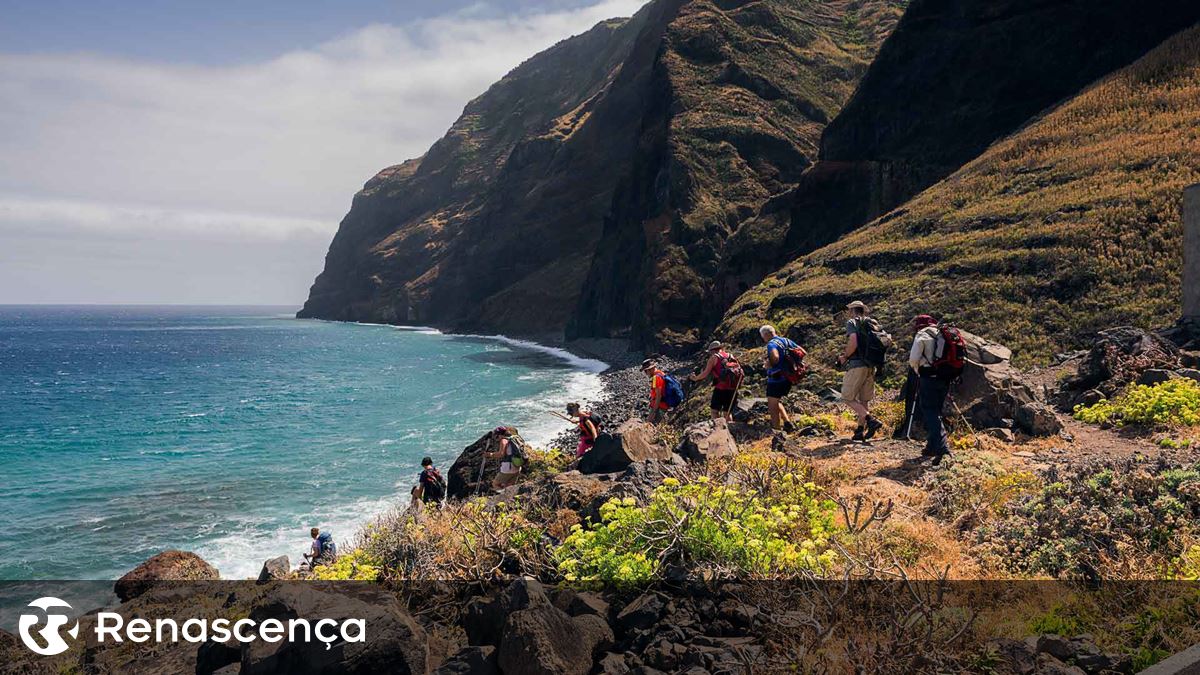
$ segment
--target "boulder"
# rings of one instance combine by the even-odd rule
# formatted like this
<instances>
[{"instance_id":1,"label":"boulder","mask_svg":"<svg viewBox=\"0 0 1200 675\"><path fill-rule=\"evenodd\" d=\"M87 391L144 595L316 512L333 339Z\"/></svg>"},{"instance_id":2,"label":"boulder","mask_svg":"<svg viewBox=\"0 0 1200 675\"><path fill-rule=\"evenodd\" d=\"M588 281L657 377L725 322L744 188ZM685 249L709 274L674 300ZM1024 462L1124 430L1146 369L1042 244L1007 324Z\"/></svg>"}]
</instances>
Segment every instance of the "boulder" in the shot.
<instances>
[{"instance_id":1,"label":"boulder","mask_svg":"<svg viewBox=\"0 0 1200 675\"><path fill-rule=\"evenodd\" d=\"M609 605L599 594L591 592L578 592L570 588L566 588L559 592L554 600L555 606L572 616L580 616L586 614L590 614L606 618L609 612Z\"/></svg>"},{"instance_id":2,"label":"boulder","mask_svg":"<svg viewBox=\"0 0 1200 675\"><path fill-rule=\"evenodd\" d=\"M217 569L192 552L173 550L167 550L148 559L120 578L114 585L114 592L123 603L142 594L154 587L156 582L171 581L207 581L219 579L219 573Z\"/></svg>"},{"instance_id":3,"label":"boulder","mask_svg":"<svg viewBox=\"0 0 1200 675\"><path fill-rule=\"evenodd\" d=\"M348 619L362 619L368 628L366 642L336 642L330 647L315 639L310 642L284 640L274 643L258 640L242 645L241 663L243 675L283 672L298 674L387 672L401 674L427 672L428 644L425 632L402 607L396 597L384 591L354 587L353 594L328 592L310 584L288 584L274 587L252 608L249 618L260 624L267 619L278 619L286 625L289 618L305 618L314 624L323 618L341 622Z\"/></svg>"},{"instance_id":4,"label":"boulder","mask_svg":"<svg viewBox=\"0 0 1200 675\"><path fill-rule=\"evenodd\" d=\"M1003 363L1010 361L1012 357L1012 351L1005 346L960 329L962 335L966 344L966 359L981 365L991 365Z\"/></svg>"},{"instance_id":5,"label":"boulder","mask_svg":"<svg viewBox=\"0 0 1200 675\"><path fill-rule=\"evenodd\" d=\"M490 492L490 486L499 469L499 462L495 460L484 462L484 453L495 451L496 445L490 431L463 450L450 468L446 475L448 499L464 499L476 494ZM484 467L481 480L480 466Z\"/></svg>"},{"instance_id":6,"label":"boulder","mask_svg":"<svg viewBox=\"0 0 1200 675\"><path fill-rule=\"evenodd\" d=\"M727 422L723 419L702 422L688 426L684 431L678 451L680 455L689 461L699 463L703 463L711 459L715 459L735 456L738 450L737 445L729 430Z\"/></svg>"},{"instance_id":7,"label":"boulder","mask_svg":"<svg viewBox=\"0 0 1200 675\"><path fill-rule=\"evenodd\" d=\"M1064 427L1060 419L1050 407L1039 401L1022 405L1017 409L1015 419L1017 426L1032 436L1041 437L1053 436L1062 431Z\"/></svg>"},{"instance_id":8,"label":"boulder","mask_svg":"<svg viewBox=\"0 0 1200 675\"><path fill-rule=\"evenodd\" d=\"M462 618L462 626L471 645L488 646L497 646L500 642L501 630L506 613L505 603L499 600L476 596L467 601Z\"/></svg>"},{"instance_id":9,"label":"boulder","mask_svg":"<svg viewBox=\"0 0 1200 675\"><path fill-rule=\"evenodd\" d=\"M632 419L622 424L612 434L601 434L594 446L580 460L578 466L579 471L585 474L610 473L624 470L633 463L652 459L663 460L670 459L672 451L657 441L654 426L641 420Z\"/></svg>"},{"instance_id":10,"label":"boulder","mask_svg":"<svg viewBox=\"0 0 1200 675\"><path fill-rule=\"evenodd\" d=\"M637 598L624 607L618 614L616 618L616 624L622 632L649 628L658 622L665 608L665 603L661 595L651 592L647 592Z\"/></svg>"},{"instance_id":11,"label":"boulder","mask_svg":"<svg viewBox=\"0 0 1200 675\"><path fill-rule=\"evenodd\" d=\"M1153 368L1143 371L1137 379L1137 384L1147 386L1151 386L1167 382L1175 375L1172 371L1165 369Z\"/></svg>"},{"instance_id":12,"label":"boulder","mask_svg":"<svg viewBox=\"0 0 1200 675\"><path fill-rule=\"evenodd\" d=\"M496 648L492 646L469 646L462 649L448 659L434 671L435 675L496 675L500 672L498 668Z\"/></svg>"},{"instance_id":13,"label":"boulder","mask_svg":"<svg viewBox=\"0 0 1200 675\"><path fill-rule=\"evenodd\" d=\"M602 618L591 613L572 617L552 604L541 585L534 581L519 580L510 587L509 610L504 621L498 654L498 664L504 675L537 675L559 673L583 675L591 671L595 655L613 644L613 631Z\"/></svg>"},{"instance_id":14,"label":"boulder","mask_svg":"<svg viewBox=\"0 0 1200 675\"><path fill-rule=\"evenodd\" d=\"M576 470L556 474L545 481L538 482L536 491L546 505L552 508L564 508L579 512L585 510L598 497L611 487L612 483L609 477L583 474Z\"/></svg>"},{"instance_id":15,"label":"boulder","mask_svg":"<svg viewBox=\"0 0 1200 675\"><path fill-rule=\"evenodd\" d=\"M1062 387L1065 394L1061 400L1074 404L1076 398L1069 392L1080 392L1095 389L1110 398L1126 384L1136 380L1144 371L1152 369L1171 369L1179 365L1180 351L1176 346L1155 333L1132 327L1119 327L1102 331L1098 334L1086 356L1080 360L1076 373L1064 381Z\"/></svg>"},{"instance_id":16,"label":"boulder","mask_svg":"<svg viewBox=\"0 0 1200 675\"><path fill-rule=\"evenodd\" d=\"M291 573L290 560L287 555L282 555L265 561L256 582L262 584L274 580L285 579Z\"/></svg>"}]
</instances>

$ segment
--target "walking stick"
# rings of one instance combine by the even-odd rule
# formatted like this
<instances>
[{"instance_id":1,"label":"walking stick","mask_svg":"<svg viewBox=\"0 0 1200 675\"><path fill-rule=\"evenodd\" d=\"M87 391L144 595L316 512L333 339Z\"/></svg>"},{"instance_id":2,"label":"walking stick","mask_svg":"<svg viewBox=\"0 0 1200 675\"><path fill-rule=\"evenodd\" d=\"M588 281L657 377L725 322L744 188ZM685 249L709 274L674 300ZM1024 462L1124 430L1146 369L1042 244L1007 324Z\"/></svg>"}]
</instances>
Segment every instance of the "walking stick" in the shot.
<instances>
[{"instance_id":1,"label":"walking stick","mask_svg":"<svg viewBox=\"0 0 1200 675\"><path fill-rule=\"evenodd\" d=\"M485 471L487 456L486 446L481 453L481 463L477 478L476 496L482 493L483 483L483 479Z\"/></svg>"},{"instance_id":2,"label":"walking stick","mask_svg":"<svg viewBox=\"0 0 1200 675\"><path fill-rule=\"evenodd\" d=\"M914 389L913 400L906 433L906 438L909 442L913 440L911 434L914 420L918 410L918 405L920 398L919 378L917 384L917 385Z\"/></svg>"},{"instance_id":3,"label":"walking stick","mask_svg":"<svg viewBox=\"0 0 1200 675\"><path fill-rule=\"evenodd\" d=\"M739 376L736 386L735 384L734 394L731 398L729 405L726 411L726 415L730 417L732 416L732 409L736 403L737 399L739 395L740 387L744 378L744 372Z\"/></svg>"}]
</instances>

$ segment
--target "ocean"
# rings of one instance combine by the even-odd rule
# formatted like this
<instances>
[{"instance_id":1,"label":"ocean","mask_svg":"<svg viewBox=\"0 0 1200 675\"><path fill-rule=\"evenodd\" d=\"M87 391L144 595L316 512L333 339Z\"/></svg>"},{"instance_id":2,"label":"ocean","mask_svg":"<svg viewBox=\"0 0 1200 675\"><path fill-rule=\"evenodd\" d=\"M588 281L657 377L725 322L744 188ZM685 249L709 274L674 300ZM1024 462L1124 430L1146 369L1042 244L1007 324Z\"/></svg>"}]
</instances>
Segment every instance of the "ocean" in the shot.
<instances>
[{"instance_id":1,"label":"ocean","mask_svg":"<svg viewBox=\"0 0 1200 675\"><path fill-rule=\"evenodd\" d=\"M422 455L431 455L444 471L463 448L499 423L516 425L533 444L546 443L565 426L547 412L597 393L602 365L558 350L502 338L443 335L438 331L293 319L289 307L130 307L0 306L0 456L5 470L0 545L0 579L114 579L162 549L194 550L231 579L255 577L264 559L287 553L295 565L309 544L308 527L320 525L347 543L370 517L408 501Z\"/></svg>"}]
</instances>

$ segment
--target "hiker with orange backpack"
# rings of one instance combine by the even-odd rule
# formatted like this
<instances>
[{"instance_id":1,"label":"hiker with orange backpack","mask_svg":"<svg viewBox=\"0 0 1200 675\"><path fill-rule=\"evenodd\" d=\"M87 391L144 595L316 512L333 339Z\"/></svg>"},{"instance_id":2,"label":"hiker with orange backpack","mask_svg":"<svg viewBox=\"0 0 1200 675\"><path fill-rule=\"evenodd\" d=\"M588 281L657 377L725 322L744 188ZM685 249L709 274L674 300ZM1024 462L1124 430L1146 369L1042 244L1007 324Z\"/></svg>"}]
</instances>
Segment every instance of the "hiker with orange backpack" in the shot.
<instances>
[{"instance_id":1,"label":"hiker with orange backpack","mask_svg":"<svg viewBox=\"0 0 1200 675\"><path fill-rule=\"evenodd\" d=\"M763 325L759 331L761 337L766 344L766 354L765 365L767 373L766 393L772 429L790 431L795 428L786 409L781 401L803 377L808 372L803 362L806 352L792 340L778 335L773 325Z\"/></svg>"},{"instance_id":2,"label":"hiker with orange backpack","mask_svg":"<svg viewBox=\"0 0 1200 675\"><path fill-rule=\"evenodd\" d=\"M743 369L737 359L724 349L721 341L713 341L705 349L710 355L703 370L688 377L693 381L698 382L712 377L713 381L713 391L710 403L712 420L723 418L727 421L732 421L731 411L736 402L737 392L744 375Z\"/></svg>"},{"instance_id":3,"label":"hiker with orange backpack","mask_svg":"<svg viewBox=\"0 0 1200 675\"><path fill-rule=\"evenodd\" d=\"M919 325L909 356L909 365L919 376L917 403L928 437L922 456L932 457L934 467L941 463L942 458L950 453L946 431L942 416L950 386L961 377L965 364L965 343L959 330L947 322L935 323L932 317L923 314L914 321Z\"/></svg>"}]
</instances>

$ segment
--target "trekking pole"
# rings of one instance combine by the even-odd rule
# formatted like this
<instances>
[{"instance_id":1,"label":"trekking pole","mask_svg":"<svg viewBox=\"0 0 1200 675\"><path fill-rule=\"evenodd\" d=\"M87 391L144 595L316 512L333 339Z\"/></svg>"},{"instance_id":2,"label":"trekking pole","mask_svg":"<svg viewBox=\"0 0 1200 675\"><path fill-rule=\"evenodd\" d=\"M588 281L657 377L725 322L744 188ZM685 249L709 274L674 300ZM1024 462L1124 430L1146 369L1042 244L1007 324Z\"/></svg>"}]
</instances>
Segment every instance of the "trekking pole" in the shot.
<instances>
[{"instance_id":1,"label":"trekking pole","mask_svg":"<svg viewBox=\"0 0 1200 675\"><path fill-rule=\"evenodd\" d=\"M560 413L556 411L548 411L553 415L563 420L571 423L575 423L575 420Z\"/></svg>"},{"instance_id":2,"label":"trekking pole","mask_svg":"<svg viewBox=\"0 0 1200 675\"><path fill-rule=\"evenodd\" d=\"M481 462L477 480L476 495L482 494L483 479L485 471L487 457L485 447L481 453Z\"/></svg>"},{"instance_id":3,"label":"trekking pole","mask_svg":"<svg viewBox=\"0 0 1200 675\"><path fill-rule=\"evenodd\" d=\"M725 413L730 416L732 415L732 409L736 403L744 376L744 371L739 377L735 387L733 396L732 396L728 407Z\"/></svg>"},{"instance_id":4,"label":"trekking pole","mask_svg":"<svg viewBox=\"0 0 1200 675\"><path fill-rule=\"evenodd\" d=\"M953 389L957 387L957 383L954 383L949 394L949 399L953 408L958 415L962 422L970 432L977 448L978 448L980 444L978 434L959 407L954 397Z\"/></svg>"}]
</instances>

